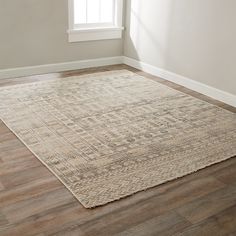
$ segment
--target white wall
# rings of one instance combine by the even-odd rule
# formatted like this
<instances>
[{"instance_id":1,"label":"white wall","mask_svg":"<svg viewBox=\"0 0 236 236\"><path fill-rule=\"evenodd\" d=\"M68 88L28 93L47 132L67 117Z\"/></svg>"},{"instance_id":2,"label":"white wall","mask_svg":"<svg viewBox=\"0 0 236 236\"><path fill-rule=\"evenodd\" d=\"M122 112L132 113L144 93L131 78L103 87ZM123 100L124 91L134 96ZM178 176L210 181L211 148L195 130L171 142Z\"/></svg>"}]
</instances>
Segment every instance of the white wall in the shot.
<instances>
[{"instance_id":1,"label":"white wall","mask_svg":"<svg viewBox=\"0 0 236 236\"><path fill-rule=\"evenodd\" d=\"M67 62L81 60L124 55L150 64L157 67L170 71L230 93L236 94L236 16L235 12L236 6L236 0L125 0L127 6L126 17L126 29L124 45L122 40L111 40L75 43L68 43L68 36L66 32L68 28L67 0L0 0L0 70L10 68Z\"/></svg>"},{"instance_id":2,"label":"white wall","mask_svg":"<svg viewBox=\"0 0 236 236\"><path fill-rule=\"evenodd\" d=\"M124 55L175 73L236 95L236 1L234 0L137 0L127 0L127 7L126 24L127 28L124 45Z\"/></svg>"},{"instance_id":3,"label":"white wall","mask_svg":"<svg viewBox=\"0 0 236 236\"><path fill-rule=\"evenodd\" d=\"M118 56L122 55L123 49L123 40L111 40L75 43L68 43L68 37L67 33L68 27L68 11L67 0L0 0L0 70L10 68L48 64L98 58Z\"/></svg>"}]
</instances>

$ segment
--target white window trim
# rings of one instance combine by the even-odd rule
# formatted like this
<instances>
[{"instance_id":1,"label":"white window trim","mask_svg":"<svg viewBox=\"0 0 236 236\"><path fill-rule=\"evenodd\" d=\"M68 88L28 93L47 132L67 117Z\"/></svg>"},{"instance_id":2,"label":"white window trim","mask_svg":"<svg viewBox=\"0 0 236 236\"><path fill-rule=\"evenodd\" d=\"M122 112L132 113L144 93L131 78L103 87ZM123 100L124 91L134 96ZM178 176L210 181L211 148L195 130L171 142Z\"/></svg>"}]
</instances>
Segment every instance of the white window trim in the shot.
<instances>
[{"instance_id":1,"label":"white window trim","mask_svg":"<svg viewBox=\"0 0 236 236\"><path fill-rule=\"evenodd\" d=\"M116 0L116 4L115 5L116 9L115 11L116 13L114 21L114 25L110 26L109 25L105 25L103 26L99 25L99 27L93 26L95 27L89 28L84 27L82 28L77 28L74 24L74 0L68 0L69 18L69 31L68 29L69 42L94 41L92 40L117 39L122 38L122 32L124 28L123 26L122 28L123 12L123 0Z\"/></svg>"}]
</instances>

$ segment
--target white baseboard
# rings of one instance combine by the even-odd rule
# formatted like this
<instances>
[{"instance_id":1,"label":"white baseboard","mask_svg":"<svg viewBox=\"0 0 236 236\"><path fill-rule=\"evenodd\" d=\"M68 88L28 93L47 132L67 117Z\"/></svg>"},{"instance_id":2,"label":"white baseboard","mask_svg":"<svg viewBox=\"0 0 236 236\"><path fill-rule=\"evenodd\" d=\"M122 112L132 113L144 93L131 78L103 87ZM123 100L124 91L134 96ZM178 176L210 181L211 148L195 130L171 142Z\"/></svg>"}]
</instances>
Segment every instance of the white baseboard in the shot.
<instances>
[{"instance_id":1,"label":"white baseboard","mask_svg":"<svg viewBox=\"0 0 236 236\"><path fill-rule=\"evenodd\" d=\"M81 69L88 68L111 65L119 64L123 63L130 66L159 77L183 86L192 90L203 94L230 105L236 107L236 95L231 94L226 92L207 85L174 73L151 65L140 61L135 60L131 58L123 56L119 56L115 57L111 57L86 60L67 62L63 63L51 64L35 66L16 68L0 70L0 79L11 78L41 74L51 73L64 71Z\"/></svg>"},{"instance_id":2,"label":"white baseboard","mask_svg":"<svg viewBox=\"0 0 236 236\"><path fill-rule=\"evenodd\" d=\"M140 61L138 61L128 57L123 57L123 63L130 66L143 71L159 77L175 83L183 86L192 90L200 93L215 99L223 102L232 106L236 107L236 95L231 94L227 92L223 91L202 83L193 80L180 75L174 73L151 65Z\"/></svg>"},{"instance_id":3,"label":"white baseboard","mask_svg":"<svg viewBox=\"0 0 236 236\"><path fill-rule=\"evenodd\" d=\"M119 64L123 63L123 59L122 55L117 57L111 57L94 59L77 61L67 62L63 63L51 64L42 65L26 67L13 68L9 69L0 70L0 79L13 78L32 75L41 74L51 73L64 71L80 69L96 67L103 66Z\"/></svg>"}]
</instances>

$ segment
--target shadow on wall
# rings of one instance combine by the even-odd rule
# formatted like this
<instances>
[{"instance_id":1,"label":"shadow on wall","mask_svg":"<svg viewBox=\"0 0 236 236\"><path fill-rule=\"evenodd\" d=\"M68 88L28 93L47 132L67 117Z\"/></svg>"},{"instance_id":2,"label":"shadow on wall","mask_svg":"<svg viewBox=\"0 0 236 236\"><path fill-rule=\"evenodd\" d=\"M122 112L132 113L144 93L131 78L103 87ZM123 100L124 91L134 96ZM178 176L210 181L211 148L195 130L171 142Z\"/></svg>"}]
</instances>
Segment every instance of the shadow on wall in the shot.
<instances>
[{"instance_id":1,"label":"shadow on wall","mask_svg":"<svg viewBox=\"0 0 236 236\"><path fill-rule=\"evenodd\" d=\"M135 30L136 32L133 36L131 30L133 31L133 25L131 25L132 17L133 19L132 12L132 2L131 0L127 0L126 3L126 8L125 23L126 29L124 35L124 50L123 54L126 56L129 55L129 52L132 52L132 57L137 60L139 60L140 59L138 54L137 49L135 46L136 42L137 41L139 40L138 33L139 35L138 28L138 26L134 27L136 28Z\"/></svg>"},{"instance_id":2,"label":"shadow on wall","mask_svg":"<svg viewBox=\"0 0 236 236\"><path fill-rule=\"evenodd\" d=\"M235 68L236 54L236 48L235 44L236 38L236 28L234 25L236 19L235 14L236 0L230 0L225 1L219 0L127 0L126 30L124 48L124 55L132 58L172 72L225 91L236 94L236 82L235 78L236 74Z\"/></svg>"},{"instance_id":3,"label":"shadow on wall","mask_svg":"<svg viewBox=\"0 0 236 236\"><path fill-rule=\"evenodd\" d=\"M222 84L222 78L225 78L230 85L233 79L235 82L235 54L235 46L234 48L236 38L235 17L235 13L236 1L232 0L223 1L219 0L171 0L172 4L169 8L169 17L167 38L166 43L167 43L165 59L165 68L194 79L212 86L222 88L233 91L231 88Z\"/></svg>"},{"instance_id":4,"label":"shadow on wall","mask_svg":"<svg viewBox=\"0 0 236 236\"><path fill-rule=\"evenodd\" d=\"M149 5L145 0L127 0L127 11L126 22L127 30L125 38L125 55L138 60L142 60L148 63L153 64L153 59L160 67L164 67L167 59L168 42L168 38L170 33L171 11L170 11L173 1L171 0L159 1L161 0L148 0L150 1ZM153 8L153 4L154 5L158 6L158 8ZM159 2L155 5L154 2Z\"/></svg>"},{"instance_id":5,"label":"shadow on wall","mask_svg":"<svg viewBox=\"0 0 236 236\"><path fill-rule=\"evenodd\" d=\"M125 55L161 68L173 71L180 74L184 71L191 77L189 72L197 69L201 71L208 68L212 60L208 63L202 64L204 53L206 58L218 51L214 49L221 47L221 43L224 39L217 40L221 36L217 35L220 22L216 22L216 15L222 4L218 4L222 0L201 0L197 1L193 0L127 0L127 10L126 23L127 29L125 39ZM214 59L218 55L214 55L214 57L208 59ZM215 44L215 47L211 46ZM220 15L218 18L221 19Z\"/></svg>"}]
</instances>

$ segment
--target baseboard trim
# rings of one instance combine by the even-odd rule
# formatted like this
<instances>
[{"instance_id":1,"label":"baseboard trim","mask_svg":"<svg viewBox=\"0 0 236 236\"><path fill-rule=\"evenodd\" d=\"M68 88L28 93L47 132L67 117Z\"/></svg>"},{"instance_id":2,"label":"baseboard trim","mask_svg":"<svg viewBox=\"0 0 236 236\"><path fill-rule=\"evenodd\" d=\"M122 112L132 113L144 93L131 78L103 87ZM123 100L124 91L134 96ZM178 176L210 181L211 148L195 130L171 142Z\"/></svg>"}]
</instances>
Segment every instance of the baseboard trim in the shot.
<instances>
[{"instance_id":1,"label":"baseboard trim","mask_svg":"<svg viewBox=\"0 0 236 236\"><path fill-rule=\"evenodd\" d=\"M0 79L13 78L25 76L58 72L65 71L81 69L120 64L125 64L135 68L170 81L183 86L192 90L203 94L230 105L236 108L236 95L234 95L207 85L174 73L151 65L128 57L122 56L115 57L108 57L95 59L76 61L62 63L42 65L36 66L24 67L8 69L0 70Z\"/></svg>"},{"instance_id":2,"label":"baseboard trim","mask_svg":"<svg viewBox=\"0 0 236 236\"><path fill-rule=\"evenodd\" d=\"M40 74L44 74L57 72L73 70L89 68L96 67L112 65L120 64L123 63L123 58L122 56L119 56L115 57L110 57L94 59L77 61L67 62L63 63L51 64L42 65L26 67L13 68L0 70L0 79L14 78L18 77L34 75Z\"/></svg>"},{"instance_id":3,"label":"baseboard trim","mask_svg":"<svg viewBox=\"0 0 236 236\"><path fill-rule=\"evenodd\" d=\"M236 107L236 95L231 94L227 92L223 91L202 83L193 80L185 77L166 70L159 68L143 62L127 57L123 56L123 63L130 66L143 71L159 77L183 86L192 90L200 93L220 101L225 103L234 107Z\"/></svg>"}]
</instances>

